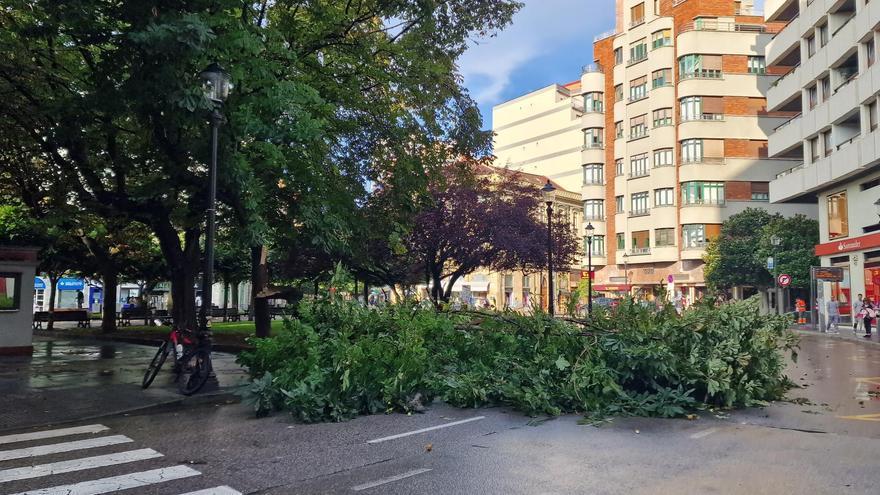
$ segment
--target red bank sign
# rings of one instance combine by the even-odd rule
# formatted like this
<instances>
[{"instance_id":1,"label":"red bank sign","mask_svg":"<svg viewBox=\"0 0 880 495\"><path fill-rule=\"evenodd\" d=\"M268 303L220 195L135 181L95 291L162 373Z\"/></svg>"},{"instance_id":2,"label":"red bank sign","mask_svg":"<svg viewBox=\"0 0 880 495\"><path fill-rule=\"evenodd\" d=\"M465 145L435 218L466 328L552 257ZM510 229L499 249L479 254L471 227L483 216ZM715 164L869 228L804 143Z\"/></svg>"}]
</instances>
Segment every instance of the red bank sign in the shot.
<instances>
[{"instance_id":1,"label":"red bank sign","mask_svg":"<svg viewBox=\"0 0 880 495\"><path fill-rule=\"evenodd\" d=\"M821 244L815 246L815 254L818 256L832 256L836 254L862 250L875 247L880 247L880 233L874 233L854 238Z\"/></svg>"}]
</instances>

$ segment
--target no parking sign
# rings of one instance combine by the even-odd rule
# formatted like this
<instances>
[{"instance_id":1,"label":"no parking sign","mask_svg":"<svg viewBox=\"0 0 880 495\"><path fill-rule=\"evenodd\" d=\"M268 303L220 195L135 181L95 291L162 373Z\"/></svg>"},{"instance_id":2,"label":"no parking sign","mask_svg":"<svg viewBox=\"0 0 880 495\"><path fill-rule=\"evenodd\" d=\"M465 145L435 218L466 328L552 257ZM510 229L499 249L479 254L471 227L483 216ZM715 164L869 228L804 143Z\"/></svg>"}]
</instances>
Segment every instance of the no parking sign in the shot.
<instances>
[{"instance_id":1,"label":"no parking sign","mask_svg":"<svg viewBox=\"0 0 880 495\"><path fill-rule=\"evenodd\" d=\"M786 287L790 285L791 281L791 276L787 274L780 274L777 279L778 283L781 287Z\"/></svg>"}]
</instances>

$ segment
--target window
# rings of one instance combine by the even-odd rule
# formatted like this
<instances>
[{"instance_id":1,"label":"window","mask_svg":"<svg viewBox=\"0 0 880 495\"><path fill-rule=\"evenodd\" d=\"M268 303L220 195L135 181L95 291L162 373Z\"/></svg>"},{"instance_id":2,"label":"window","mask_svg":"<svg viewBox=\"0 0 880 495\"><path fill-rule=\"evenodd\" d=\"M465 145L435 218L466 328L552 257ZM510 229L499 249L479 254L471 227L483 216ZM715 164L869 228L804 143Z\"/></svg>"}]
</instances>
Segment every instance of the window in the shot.
<instances>
[{"instance_id":1,"label":"window","mask_svg":"<svg viewBox=\"0 0 880 495\"><path fill-rule=\"evenodd\" d=\"M818 88L817 84L807 88L807 93L808 105L810 109L815 108L818 103Z\"/></svg>"},{"instance_id":2,"label":"window","mask_svg":"<svg viewBox=\"0 0 880 495\"><path fill-rule=\"evenodd\" d=\"M675 240L675 228L662 228L660 229L655 229L655 246L659 247L666 246L674 246Z\"/></svg>"},{"instance_id":3,"label":"window","mask_svg":"<svg viewBox=\"0 0 880 495\"><path fill-rule=\"evenodd\" d=\"M20 309L21 291L21 273L0 273L0 311L16 311Z\"/></svg>"},{"instance_id":4,"label":"window","mask_svg":"<svg viewBox=\"0 0 880 495\"><path fill-rule=\"evenodd\" d=\"M809 145L811 156L811 163L817 162L820 156L819 143L819 137L814 137L809 140Z\"/></svg>"},{"instance_id":5,"label":"window","mask_svg":"<svg viewBox=\"0 0 880 495\"><path fill-rule=\"evenodd\" d=\"M617 122L615 122L615 137L618 138L623 138L624 134L624 129L622 120Z\"/></svg>"},{"instance_id":6,"label":"window","mask_svg":"<svg viewBox=\"0 0 880 495\"><path fill-rule=\"evenodd\" d=\"M652 49L656 49L662 47L668 46L672 46L671 29L665 29L652 33Z\"/></svg>"},{"instance_id":7,"label":"window","mask_svg":"<svg viewBox=\"0 0 880 495\"><path fill-rule=\"evenodd\" d=\"M647 135L647 116L648 115L644 114L630 119L630 139L635 139L643 137Z\"/></svg>"},{"instance_id":8,"label":"window","mask_svg":"<svg viewBox=\"0 0 880 495\"><path fill-rule=\"evenodd\" d=\"M848 213L846 191L840 192L828 195L827 200L828 236L829 239L836 239L848 236Z\"/></svg>"},{"instance_id":9,"label":"window","mask_svg":"<svg viewBox=\"0 0 880 495\"><path fill-rule=\"evenodd\" d=\"M631 194L631 205L630 216L641 216L649 214L649 192L639 192Z\"/></svg>"},{"instance_id":10,"label":"window","mask_svg":"<svg viewBox=\"0 0 880 495\"><path fill-rule=\"evenodd\" d=\"M706 246L705 225L699 224L688 224L682 225L683 245L684 248L700 248Z\"/></svg>"},{"instance_id":11,"label":"window","mask_svg":"<svg viewBox=\"0 0 880 495\"><path fill-rule=\"evenodd\" d=\"M645 39L642 39L630 45L630 57L629 64L633 64L641 61L647 59L647 45Z\"/></svg>"},{"instance_id":12,"label":"window","mask_svg":"<svg viewBox=\"0 0 880 495\"><path fill-rule=\"evenodd\" d=\"M828 24L826 23L818 27L818 30L820 47L824 47L828 41Z\"/></svg>"},{"instance_id":13,"label":"window","mask_svg":"<svg viewBox=\"0 0 880 495\"><path fill-rule=\"evenodd\" d=\"M682 195L682 205L699 205L703 204L718 205L724 204L725 200L724 187L724 182L707 182L694 181L682 183L681 187Z\"/></svg>"},{"instance_id":14,"label":"window","mask_svg":"<svg viewBox=\"0 0 880 495\"><path fill-rule=\"evenodd\" d=\"M588 128L584 130L584 146L587 148L603 148L602 128Z\"/></svg>"},{"instance_id":15,"label":"window","mask_svg":"<svg viewBox=\"0 0 880 495\"><path fill-rule=\"evenodd\" d=\"M603 164L599 163L594 163L592 164L587 164L583 165L583 184L603 184Z\"/></svg>"},{"instance_id":16,"label":"window","mask_svg":"<svg viewBox=\"0 0 880 495\"><path fill-rule=\"evenodd\" d=\"M657 88L665 86L672 86L672 77L670 68L665 68L652 72L652 88L656 89Z\"/></svg>"},{"instance_id":17,"label":"window","mask_svg":"<svg viewBox=\"0 0 880 495\"><path fill-rule=\"evenodd\" d=\"M876 130L878 126L878 105L877 101L875 101L867 105L868 121L870 131Z\"/></svg>"},{"instance_id":18,"label":"window","mask_svg":"<svg viewBox=\"0 0 880 495\"><path fill-rule=\"evenodd\" d=\"M630 101L634 101L642 99L647 97L647 79L646 75L641 77L630 81Z\"/></svg>"},{"instance_id":19,"label":"window","mask_svg":"<svg viewBox=\"0 0 880 495\"><path fill-rule=\"evenodd\" d=\"M619 84L614 87L615 95L615 101L618 102L623 100L623 84Z\"/></svg>"},{"instance_id":20,"label":"window","mask_svg":"<svg viewBox=\"0 0 880 495\"><path fill-rule=\"evenodd\" d=\"M623 213L624 211L624 197L623 195L619 195L615 197L615 211L618 213Z\"/></svg>"},{"instance_id":21,"label":"window","mask_svg":"<svg viewBox=\"0 0 880 495\"><path fill-rule=\"evenodd\" d=\"M821 134L822 139L823 143L824 154L827 158L833 151L833 146L831 136L831 131L829 130L822 133Z\"/></svg>"},{"instance_id":22,"label":"window","mask_svg":"<svg viewBox=\"0 0 880 495\"><path fill-rule=\"evenodd\" d=\"M600 113L604 111L603 93L599 92L590 92L583 95L584 101L584 108L586 112L596 112Z\"/></svg>"},{"instance_id":23,"label":"window","mask_svg":"<svg viewBox=\"0 0 880 495\"><path fill-rule=\"evenodd\" d=\"M590 252L594 256L605 256L605 235L593 235L591 242L588 242L585 236L584 242L585 252Z\"/></svg>"},{"instance_id":24,"label":"window","mask_svg":"<svg viewBox=\"0 0 880 495\"><path fill-rule=\"evenodd\" d=\"M715 96L707 97L693 96L680 99L680 110L682 121L705 120L722 120L724 116L724 101L722 97Z\"/></svg>"},{"instance_id":25,"label":"window","mask_svg":"<svg viewBox=\"0 0 880 495\"><path fill-rule=\"evenodd\" d=\"M647 176L648 174L648 157L647 153L641 153L643 154L636 155L631 158L630 165L630 176L631 178Z\"/></svg>"},{"instance_id":26,"label":"window","mask_svg":"<svg viewBox=\"0 0 880 495\"><path fill-rule=\"evenodd\" d=\"M831 94L830 76L826 76L820 80L819 85L821 87L822 97L822 102L826 101L830 98Z\"/></svg>"},{"instance_id":27,"label":"window","mask_svg":"<svg viewBox=\"0 0 880 495\"><path fill-rule=\"evenodd\" d=\"M639 3L631 8L631 26L636 26L636 25L644 23L645 19L645 9L644 3Z\"/></svg>"},{"instance_id":28,"label":"window","mask_svg":"<svg viewBox=\"0 0 880 495\"><path fill-rule=\"evenodd\" d=\"M653 11L654 15L659 16L660 14L660 0L653 0Z\"/></svg>"},{"instance_id":29,"label":"window","mask_svg":"<svg viewBox=\"0 0 880 495\"><path fill-rule=\"evenodd\" d=\"M681 150L680 155L682 164L695 163L701 162L703 158L703 139L689 139L681 141Z\"/></svg>"},{"instance_id":30,"label":"window","mask_svg":"<svg viewBox=\"0 0 880 495\"><path fill-rule=\"evenodd\" d=\"M616 176L623 176L624 174L624 160L621 158L615 160L615 172Z\"/></svg>"},{"instance_id":31,"label":"window","mask_svg":"<svg viewBox=\"0 0 880 495\"><path fill-rule=\"evenodd\" d=\"M592 199L593 200L584 200L583 204L584 212L584 221L597 220L604 220L604 201Z\"/></svg>"},{"instance_id":32,"label":"window","mask_svg":"<svg viewBox=\"0 0 880 495\"><path fill-rule=\"evenodd\" d=\"M769 182L751 182L751 200L754 201L769 202Z\"/></svg>"},{"instance_id":33,"label":"window","mask_svg":"<svg viewBox=\"0 0 880 495\"><path fill-rule=\"evenodd\" d=\"M766 73L766 64L764 56L748 56L748 72L752 74L757 74L762 75Z\"/></svg>"},{"instance_id":34,"label":"window","mask_svg":"<svg viewBox=\"0 0 880 495\"><path fill-rule=\"evenodd\" d=\"M622 47L619 47L614 49L614 55L615 65L620 64L623 62L623 56Z\"/></svg>"},{"instance_id":35,"label":"window","mask_svg":"<svg viewBox=\"0 0 880 495\"><path fill-rule=\"evenodd\" d=\"M623 233L618 233L617 232L616 237L617 250L624 250L626 249L625 238L625 234Z\"/></svg>"},{"instance_id":36,"label":"window","mask_svg":"<svg viewBox=\"0 0 880 495\"><path fill-rule=\"evenodd\" d=\"M658 168L656 167L673 166L673 148L666 148L664 149L655 150L653 154L653 167Z\"/></svg>"},{"instance_id":37,"label":"window","mask_svg":"<svg viewBox=\"0 0 880 495\"><path fill-rule=\"evenodd\" d=\"M654 190L654 207L667 206L673 206L674 188L661 188Z\"/></svg>"},{"instance_id":38,"label":"window","mask_svg":"<svg viewBox=\"0 0 880 495\"><path fill-rule=\"evenodd\" d=\"M722 59L720 55L707 55L693 54L683 56L679 58L679 74L681 78L721 78L722 72Z\"/></svg>"},{"instance_id":39,"label":"window","mask_svg":"<svg viewBox=\"0 0 880 495\"><path fill-rule=\"evenodd\" d=\"M650 232L646 230L642 231L632 231L632 242L633 254L646 254L650 252Z\"/></svg>"},{"instance_id":40,"label":"window","mask_svg":"<svg viewBox=\"0 0 880 495\"><path fill-rule=\"evenodd\" d=\"M865 43L865 47L866 67L871 67L875 62L876 58L875 47L875 43L873 38Z\"/></svg>"},{"instance_id":41,"label":"window","mask_svg":"<svg viewBox=\"0 0 880 495\"><path fill-rule=\"evenodd\" d=\"M660 109L654 110L652 114L653 118L653 125L656 129L656 127L668 126L672 125L672 108L662 108Z\"/></svg>"},{"instance_id":42,"label":"window","mask_svg":"<svg viewBox=\"0 0 880 495\"><path fill-rule=\"evenodd\" d=\"M808 57L812 57L815 54L816 50L815 36L811 36L806 39L806 45L807 49Z\"/></svg>"}]
</instances>

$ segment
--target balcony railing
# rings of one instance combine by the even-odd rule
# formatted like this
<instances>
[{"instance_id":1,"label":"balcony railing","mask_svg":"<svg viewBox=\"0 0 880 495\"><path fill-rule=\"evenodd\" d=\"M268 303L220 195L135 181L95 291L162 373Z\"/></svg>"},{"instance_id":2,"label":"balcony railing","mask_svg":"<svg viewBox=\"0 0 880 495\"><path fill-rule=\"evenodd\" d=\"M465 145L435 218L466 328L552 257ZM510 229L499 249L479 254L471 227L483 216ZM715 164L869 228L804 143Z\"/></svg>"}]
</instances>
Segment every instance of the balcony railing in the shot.
<instances>
[{"instance_id":1,"label":"balcony railing","mask_svg":"<svg viewBox=\"0 0 880 495\"><path fill-rule=\"evenodd\" d=\"M703 157L683 157L681 160L681 165L703 164L712 165L722 165L726 162L724 157Z\"/></svg>"},{"instance_id":2,"label":"balcony railing","mask_svg":"<svg viewBox=\"0 0 880 495\"><path fill-rule=\"evenodd\" d=\"M605 217L604 214L600 215L601 214L585 214L584 217L584 221L605 221Z\"/></svg>"},{"instance_id":3,"label":"balcony railing","mask_svg":"<svg viewBox=\"0 0 880 495\"><path fill-rule=\"evenodd\" d=\"M628 102L631 103L643 100L648 98L648 95L646 91L644 94L639 94L633 95L628 98Z\"/></svg>"},{"instance_id":4,"label":"balcony railing","mask_svg":"<svg viewBox=\"0 0 880 495\"><path fill-rule=\"evenodd\" d=\"M631 141L647 137L648 135L647 128L643 129L645 130L639 131L635 131L631 132L629 137L629 141Z\"/></svg>"},{"instance_id":5,"label":"balcony railing","mask_svg":"<svg viewBox=\"0 0 880 495\"><path fill-rule=\"evenodd\" d=\"M650 175L649 170L645 169L647 170L639 171L634 171L628 174L628 178L631 179L646 177Z\"/></svg>"},{"instance_id":6,"label":"balcony railing","mask_svg":"<svg viewBox=\"0 0 880 495\"><path fill-rule=\"evenodd\" d=\"M688 242L684 242L682 250L698 250L705 249L708 245L708 241L692 241Z\"/></svg>"},{"instance_id":7,"label":"balcony railing","mask_svg":"<svg viewBox=\"0 0 880 495\"><path fill-rule=\"evenodd\" d=\"M805 163L801 163L797 165L777 174L776 175L776 179L778 179L793 173L804 168L805 168L806 164Z\"/></svg>"},{"instance_id":8,"label":"balcony railing","mask_svg":"<svg viewBox=\"0 0 880 495\"><path fill-rule=\"evenodd\" d=\"M767 32L766 26L759 24L755 24L728 22L705 20L690 22L683 25L679 32L682 33L692 31L707 31L730 32L761 33Z\"/></svg>"},{"instance_id":9,"label":"balcony railing","mask_svg":"<svg viewBox=\"0 0 880 495\"><path fill-rule=\"evenodd\" d=\"M643 18L632 20L629 25L630 28L633 28L642 24L644 24L645 20L644 16Z\"/></svg>"},{"instance_id":10,"label":"balcony railing","mask_svg":"<svg viewBox=\"0 0 880 495\"><path fill-rule=\"evenodd\" d=\"M724 120L724 114L707 113L703 113L698 115L682 115L681 122L699 121L720 121Z\"/></svg>"},{"instance_id":11,"label":"balcony railing","mask_svg":"<svg viewBox=\"0 0 880 495\"><path fill-rule=\"evenodd\" d=\"M704 206L715 207L721 207L725 206L725 200L721 199L715 200L693 199L682 203L682 207L700 207Z\"/></svg>"},{"instance_id":12,"label":"balcony railing","mask_svg":"<svg viewBox=\"0 0 880 495\"><path fill-rule=\"evenodd\" d=\"M630 66L645 60L649 57L648 56L646 52L645 54L637 57L632 58L627 61L627 66Z\"/></svg>"},{"instance_id":13,"label":"balcony railing","mask_svg":"<svg viewBox=\"0 0 880 495\"><path fill-rule=\"evenodd\" d=\"M630 211L628 217L632 218L635 217L647 216L650 215L650 209L642 209L640 210L634 210Z\"/></svg>"},{"instance_id":14,"label":"balcony railing","mask_svg":"<svg viewBox=\"0 0 880 495\"><path fill-rule=\"evenodd\" d=\"M616 30L612 29L599 34L594 37L594 42L598 42L599 41L616 35L617 34Z\"/></svg>"},{"instance_id":15,"label":"balcony railing","mask_svg":"<svg viewBox=\"0 0 880 495\"><path fill-rule=\"evenodd\" d=\"M604 144L602 143L589 143L591 144L586 144L582 146L582 150L596 149L599 150L604 149Z\"/></svg>"},{"instance_id":16,"label":"balcony railing","mask_svg":"<svg viewBox=\"0 0 880 495\"><path fill-rule=\"evenodd\" d=\"M604 73L604 68L599 64L587 64L582 67L582 74L593 73Z\"/></svg>"},{"instance_id":17,"label":"balcony railing","mask_svg":"<svg viewBox=\"0 0 880 495\"><path fill-rule=\"evenodd\" d=\"M700 69L693 72L686 72L680 74L680 79L722 79L723 75L722 71L718 69Z\"/></svg>"},{"instance_id":18,"label":"balcony railing","mask_svg":"<svg viewBox=\"0 0 880 495\"><path fill-rule=\"evenodd\" d=\"M785 122L774 128L774 133L783 128L791 124L802 117L802 113L798 113L798 114L794 116L790 119Z\"/></svg>"},{"instance_id":19,"label":"balcony railing","mask_svg":"<svg viewBox=\"0 0 880 495\"><path fill-rule=\"evenodd\" d=\"M649 247L635 247L630 250L629 254L632 256L646 255L650 255L651 253L651 248Z\"/></svg>"}]
</instances>

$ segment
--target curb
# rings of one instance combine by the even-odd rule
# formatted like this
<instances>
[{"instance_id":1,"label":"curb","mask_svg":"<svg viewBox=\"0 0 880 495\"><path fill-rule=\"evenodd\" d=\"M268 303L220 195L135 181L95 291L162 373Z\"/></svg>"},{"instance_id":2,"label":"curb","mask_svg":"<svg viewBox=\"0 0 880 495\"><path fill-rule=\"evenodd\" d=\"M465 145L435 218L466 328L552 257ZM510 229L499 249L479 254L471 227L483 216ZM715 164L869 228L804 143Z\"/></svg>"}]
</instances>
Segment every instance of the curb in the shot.
<instances>
[{"instance_id":1,"label":"curb","mask_svg":"<svg viewBox=\"0 0 880 495\"><path fill-rule=\"evenodd\" d=\"M863 337L850 337L839 334L830 334L813 330L795 329L791 330L800 335L812 335L837 340L860 344L864 344L876 346L880 346L880 342L862 338Z\"/></svg>"},{"instance_id":2,"label":"curb","mask_svg":"<svg viewBox=\"0 0 880 495\"><path fill-rule=\"evenodd\" d=\"M74 340L93 340L110 341L157 347L165 339L159 338L147 338L108 334L86 335L80 335L54 331L50 332L43 330L37 330L33 332L35 336L55 338L62 338ZM253 349L251 346L226 344L213 344L212 349L216 351L233 354L237 354L243 351Z\"/></svg>"}]
</instances>

